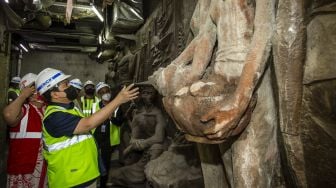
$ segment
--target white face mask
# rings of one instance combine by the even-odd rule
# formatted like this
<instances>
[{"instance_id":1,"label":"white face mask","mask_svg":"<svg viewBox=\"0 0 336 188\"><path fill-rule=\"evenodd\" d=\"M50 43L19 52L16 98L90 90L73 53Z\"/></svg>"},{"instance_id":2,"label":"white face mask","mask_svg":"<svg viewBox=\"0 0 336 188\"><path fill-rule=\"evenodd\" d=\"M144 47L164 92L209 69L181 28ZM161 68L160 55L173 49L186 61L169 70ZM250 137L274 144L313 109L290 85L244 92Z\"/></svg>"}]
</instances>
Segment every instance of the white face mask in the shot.
<instances>
[{"instance_id":1,"label":"white face mask","mask_svg":"<svg viewBox=\"0 0 336 188\"><path fill-rule=\"evenodd\" d=\"M103 94L101 98L102 98L102 100L106 101L110 101L111 97L111 94L109 93L105 93L107 94Z\"/></svg>"}]
</instances>

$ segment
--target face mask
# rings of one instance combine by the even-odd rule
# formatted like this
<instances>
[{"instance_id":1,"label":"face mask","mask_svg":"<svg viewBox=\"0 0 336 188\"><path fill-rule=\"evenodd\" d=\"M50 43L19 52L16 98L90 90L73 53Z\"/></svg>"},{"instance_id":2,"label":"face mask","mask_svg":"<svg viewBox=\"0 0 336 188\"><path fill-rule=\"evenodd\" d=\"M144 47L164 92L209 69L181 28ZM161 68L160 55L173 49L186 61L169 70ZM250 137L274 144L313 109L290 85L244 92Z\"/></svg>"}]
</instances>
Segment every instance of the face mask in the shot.
<instances>
[{"instance_id":1,"label":"face mask","mask_svg":"<svg viewBox=\"0 0 336 188\"><path fill-rule=\"evenodd\" d=\"M110 101L111 97L111 94L109 93L104 94L102 96L102 100L106 101Z\"/></svg>"},{"instance_id":2,"label":"face mask","mask_svg":"<svg viewBox=\"0 0 336 188\"><path fill-rule=\"evenodd\" d=\"M93 88L89 88L85 90L85 92L86 94L91 96L94 95L95 89Z\"/></svg>"},{"instance_id":3,"label":"face mask","mask_svg":"<svg viewBox=\"0 0 336 188\"><path fill-rule=\"evenodd\" d=\"M66 92L66 97L71 101L75 100L78 96L78 94L75 87L71 86L64 90L65 94Z\"/></svg>"}]
</instances>

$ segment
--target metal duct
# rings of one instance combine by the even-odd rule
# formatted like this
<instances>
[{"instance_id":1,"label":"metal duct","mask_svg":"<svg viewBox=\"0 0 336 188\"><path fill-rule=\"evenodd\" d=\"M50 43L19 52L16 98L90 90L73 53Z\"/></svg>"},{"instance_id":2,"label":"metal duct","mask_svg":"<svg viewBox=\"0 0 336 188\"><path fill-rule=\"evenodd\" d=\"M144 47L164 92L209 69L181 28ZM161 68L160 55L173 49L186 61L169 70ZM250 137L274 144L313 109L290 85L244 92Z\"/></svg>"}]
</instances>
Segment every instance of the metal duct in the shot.
<instances>
[{"instance_id":1,"label":"metal duct","mask_svg":"<svg viewBox=\"0 0 336 188\"><path fill-rule=\"evenodd\" d=\"M89 53L93 53L97 51L97 47L93 46L75 45L62 45L44 44L34 43L30 43L29 46L32 49L37 50L54 51L69 51L78 52Z\"/></svg>"},{"instance_id":2,"label":"metal duct","mask_svg":"<svg viewBox=\"0 0 336 188\"><path fill-rule=\"evenodd\" d=\"M0 4L0 9L4 14L6 17L8 21L8 23L7 27L11 28L12 29L18 29L22 27L24 23L20 16L19 16L10 8L8 4L7 4L2 1Z\"/></svg>"},{"instance_id":3,"label":"metal duct","mask_svg":"<svg viewBox=\"0 0 336 188\"><path fill-rule=\"evenodd\" d=\"M107 22L109 26L109 31L115 33L131 33L135 32L144 21L143 14L143 1L141 0L115 0L113 3L113 7L112 20L110 17Z\"/></svg>"}]
</instances>

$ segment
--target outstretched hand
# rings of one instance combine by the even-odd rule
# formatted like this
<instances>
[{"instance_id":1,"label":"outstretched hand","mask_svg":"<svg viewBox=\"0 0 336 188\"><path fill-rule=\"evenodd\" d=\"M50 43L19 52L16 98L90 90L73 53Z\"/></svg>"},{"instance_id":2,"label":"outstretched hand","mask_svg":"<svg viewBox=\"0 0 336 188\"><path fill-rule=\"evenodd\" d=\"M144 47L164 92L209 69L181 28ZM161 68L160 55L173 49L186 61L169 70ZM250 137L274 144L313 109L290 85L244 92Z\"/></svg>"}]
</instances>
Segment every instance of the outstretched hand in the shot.
<instances>
[{"instance_id":1,"label":"outstretched hand","mask_svg":"<svg viewBox=\"0 0 336 188\"><path fill-rule=\"evenodd\" d=\"M130 85L126 87L125 85L123 88L118 94L115 99L119 104L122 104L128 102L137 98L139 94L139 88L133 88L134 86L134 84L130 84Z\"/></svg>"}]
</instances>

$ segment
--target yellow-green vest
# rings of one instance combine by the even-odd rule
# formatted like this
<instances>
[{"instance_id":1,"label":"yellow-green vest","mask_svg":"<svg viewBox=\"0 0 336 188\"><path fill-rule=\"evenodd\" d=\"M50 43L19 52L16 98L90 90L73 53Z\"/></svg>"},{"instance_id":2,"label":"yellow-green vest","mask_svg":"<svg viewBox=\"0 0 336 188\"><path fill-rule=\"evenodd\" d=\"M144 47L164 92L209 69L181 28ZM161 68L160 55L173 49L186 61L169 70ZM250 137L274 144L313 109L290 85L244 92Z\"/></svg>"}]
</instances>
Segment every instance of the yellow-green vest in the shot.
<instances>
[{"instance_id":1,"label":"yellow-green vest","mask_svg":"<svg viewBox=\"0 0 336 188\"><path fill-rule=\"evenodd\" d=\"M82 96L81 99L82 111L85 117L87 117L91 115L96 111L98 110L94 109L95 108L97 103L99 103L99 101L100 101L98 97L96 97L96 96L92 99L85 98L85 96Z\"/></svg>"},{"instance_id":2,"label":"yellow-green vest","mask_svg":"<svg viewBox=\"0 0 336 188\"><path fill-rule=\"evenodd\" d=\"M8 102L9 103L13 101L14 100L9 98L9 93L12 92L16 93L17 97L18 95L19 97L20 91L19 89L15 89L10 87L8 90L7 100Z\"/></svg>"},{"instance_id":3,"label":"yellow-green vest","mask_svg":"<svg viewBox=\"0 0 336 188\"><path fill-rule=\"evenodd\" d=\"M119 145L120 143L120 127L116 125L114 125L111 121L110 124L110 145L112 146ZM99 101L96 105L95 110L93 113L94 113L99 110L100 110ZM116 111L117 113L118 108L115 110L114 117L116 116ZM93 133L95 130L94 128Z\"/></svg>"},{"instance_id":4,"label":"yellow-green vest","mask_svg":"<svg viewBox=\"0 0 336 188\"><path fill-rule=\"evenodd\" d=\"M43 127L42 137L44 146L43 155L48 164L47 171L49 188L66 188L76 186L94 179L99 176L98 158L97 147L93 136L90 134L73 135L72 137L63 136L59 138L52 137L46 130L44 124ZM44 120L53 113L58 112L68 113L77 116L84 117L82 113L76 108L70 109L66 109L60 106L53 105L49 105L45 111Z\"/></svg>"},{"instance_id":5,"label":"yellow-green vest","mask_svg":"<svg viewBox=\"0 0 336 188\"><path fill-rule=\"evenodd\" d=\"M13 92L16 93L19 97L20 91L19 89L11 88L11 86L8 90L8 94L9 92Z\"/></svg>"}]
</instances>

